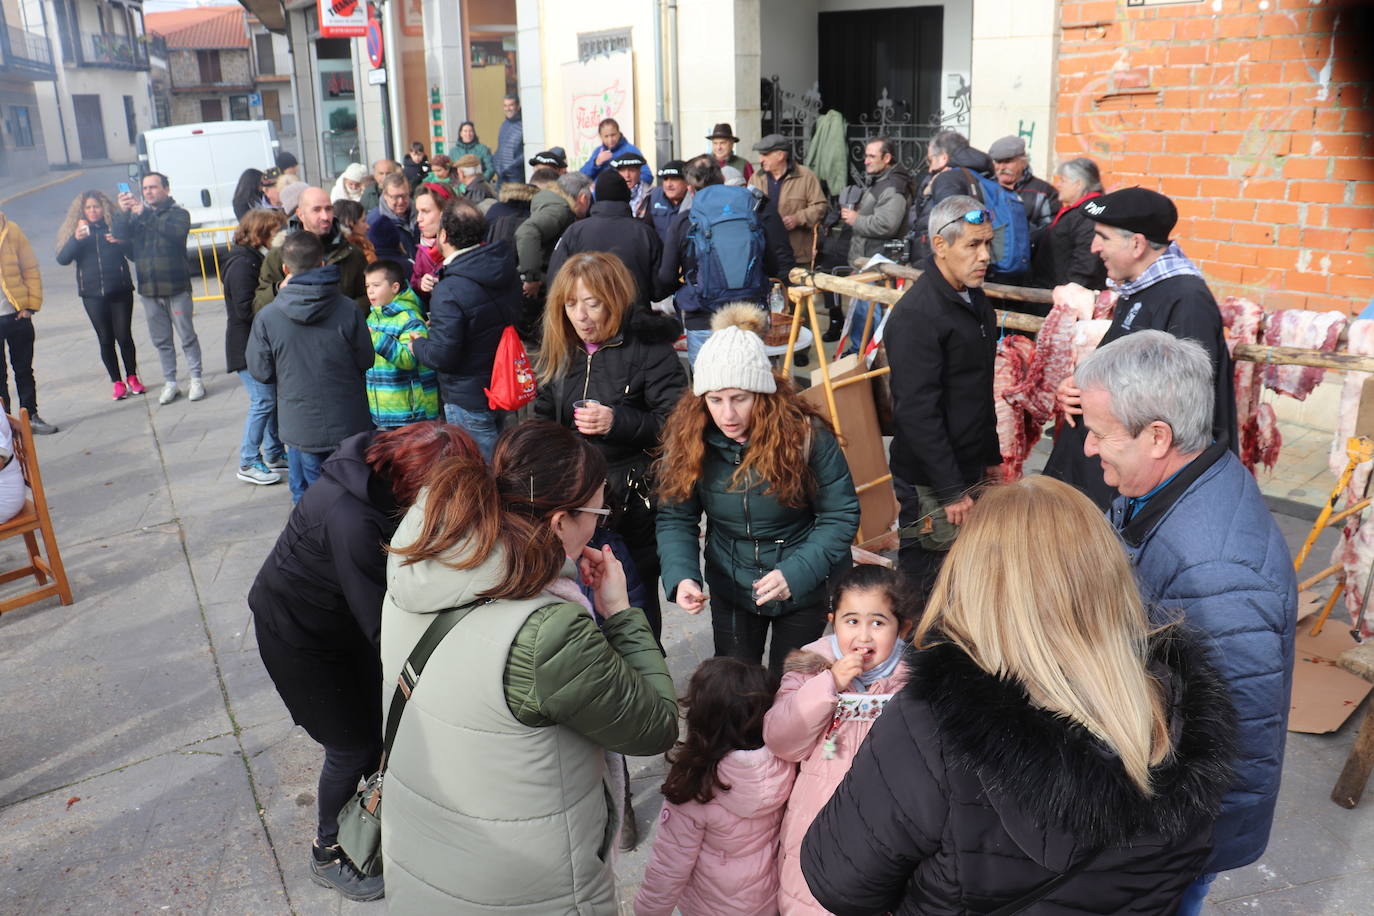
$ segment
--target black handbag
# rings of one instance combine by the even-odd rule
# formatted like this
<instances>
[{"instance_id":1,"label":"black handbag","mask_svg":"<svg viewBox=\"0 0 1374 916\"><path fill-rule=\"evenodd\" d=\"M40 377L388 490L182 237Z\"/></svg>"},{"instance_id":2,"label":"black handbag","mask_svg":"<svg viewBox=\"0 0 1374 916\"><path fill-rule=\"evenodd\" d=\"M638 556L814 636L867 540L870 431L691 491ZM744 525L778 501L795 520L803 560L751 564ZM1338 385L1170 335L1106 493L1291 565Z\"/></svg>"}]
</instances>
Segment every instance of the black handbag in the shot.
<instances>
[{"instance_id":1,"label":"black handbag","mask_svg":"<svg viewBox=\"0 0 1374 916\"><path fill-rule=\"evenodd\" d=\"M382 755L377 772L368 779L364 786L341 810L338 817L338 845L359 872L369 877L380 875L383 871L381 849L381 811L383 778L405 704L411 695L428 660L445 636L473 609L491 602L492 598L483 598L461 606L438 612L413 649L402 668L389 708Z\"/></svg>"}]
</instances>

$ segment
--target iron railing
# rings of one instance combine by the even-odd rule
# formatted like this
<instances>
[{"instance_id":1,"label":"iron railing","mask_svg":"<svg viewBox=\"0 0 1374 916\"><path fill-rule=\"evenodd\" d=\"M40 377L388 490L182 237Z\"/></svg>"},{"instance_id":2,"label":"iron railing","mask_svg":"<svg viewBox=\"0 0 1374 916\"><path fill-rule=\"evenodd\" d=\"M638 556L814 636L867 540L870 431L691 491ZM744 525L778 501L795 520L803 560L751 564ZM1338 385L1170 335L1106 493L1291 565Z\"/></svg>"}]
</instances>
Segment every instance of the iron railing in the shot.
<instances>
[{"instance_id":1,"label":"iron railing","mask_svg":"<svg viewBox=\"0 0 1374 916\"><path fill-rule=\"evenodd\" d=\"M12 71L23 71L33 76L51 78L55 78L55 71L50 44L45 36L10 26L4 26L3 37L5 42L4 55L4 65Z\"/></svg>"},{"instance_id":2,"label":"iron railing","mask_svg":"<svg viewBox=\"0 0 1374 916\"><path fill-rule=\"evenodd\" d=\"M81 32L81 64L89 66L98 66L137 70L148 68L148 52L146 46L142 40L125 36L102 34L94 34Z\"/></svg>"}]
</instances>

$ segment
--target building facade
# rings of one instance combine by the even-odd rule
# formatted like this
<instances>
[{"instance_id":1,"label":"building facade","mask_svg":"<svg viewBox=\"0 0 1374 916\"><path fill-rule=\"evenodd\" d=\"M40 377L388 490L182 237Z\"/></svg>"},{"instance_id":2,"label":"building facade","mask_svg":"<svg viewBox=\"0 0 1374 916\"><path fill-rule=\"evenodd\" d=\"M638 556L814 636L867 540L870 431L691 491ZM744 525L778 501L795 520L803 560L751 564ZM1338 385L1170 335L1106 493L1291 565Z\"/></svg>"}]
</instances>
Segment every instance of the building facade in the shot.
<instances>
[{"instance_id":1,"label":"building facade","mask_svg":"<svg viewBox=\"0 0 1374 916\"><path fill-rule=\"evenodd\" d=\"M237 5L225 5L147 14L146 22L149 33L160 37L165 44L169 124L179 124L227 120L249 120L252 116L249 97L255 92L256 76L245 11Z\"/></svg>"},{"instance_id":2,"label":"building facade","mask_svg":"<svg viewBox=\"0 0 1374 916\"><path fill-rule=\"evenodd\" d=\"M0 126L0 177L31 175L46 170L48 161L36 86L54 81L56 76L51 46L42 28L41 9L36 23L27 22L18 0L5 0L0 5Z\"/></svg>"}]
</instances>

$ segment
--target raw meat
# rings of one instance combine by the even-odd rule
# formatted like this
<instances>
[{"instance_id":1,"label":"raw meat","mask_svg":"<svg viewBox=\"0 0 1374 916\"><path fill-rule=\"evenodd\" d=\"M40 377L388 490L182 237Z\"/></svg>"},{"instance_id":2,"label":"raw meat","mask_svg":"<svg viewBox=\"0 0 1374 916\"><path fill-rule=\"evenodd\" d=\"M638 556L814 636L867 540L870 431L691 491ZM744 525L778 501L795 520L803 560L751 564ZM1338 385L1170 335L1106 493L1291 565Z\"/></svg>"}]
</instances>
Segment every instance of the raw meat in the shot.
<instances>
[{"instance_id":1,"label":"raw meat","mask_svg":"<svg viewBox=\"0 0 1374 916\"><path fill-rule=\"evenodd\" d=\"M1085 357L1099 346L1102 338L1110 327L1111 323L1110 318L1096 318L1077 321L1073 327L1073 365L1075 366Z\"/></svg>"},{"instance_id":2,"label":"raw meat","mask_svg":"<svg viewBox=\"0 0 1374 916\"><path fill-rule=\"evenodd\" d=\"M1092 318L1097 295L1075 283L1054 288L1052 307L1036 336L1033 358L1024 379L1004 392L1003 396L1012 406L1025 410L1036 423L1042 424L1058 414L1056 391L1059 384L1072 373L1074 362L1074 326L1079 320Z\"/></svg>"},{"instance_id":3,"label":"raw meat","mask_svg":"<svg viewBox=\"0 0 1374 916\"><path fill-rule=\"evenodd\" d=\"M1234 369L1234 388L1236 393L1240 459L1252 473L1260 466L1271 469L1276 462L1282 441L1273 407L1261 401L1261 369L1254 362L1237 360ZM1237 344L1257 344L1265 312L1257 303L1238 297L1226 297L1220 309L1227 332L1227 347L1233 355Z\"/></svg>"},{"instance_id":4,"label":"raw meat","mask_svg":"<svg viewBox=\"0 0 1374 916\"><path fill-rule=\"evenodd\" d=\"M1025 411L1009 403L1005 397L1005 392L1022 384L1027 374L1035 352L1035 346L1030 338L1015 334L1007 334L999 341L994 374L994 401L1000 450L1003 457L1002 480L1011 481L1021 478L1023 464L1030 450L1041 435L1041 424L1033 421Z\"/></svg>"},{"instance_id":5,"label":"raw meat","mask_svg":"<svg viewBox=\"0 0 1374 916\"><path fill-rule=\"evenodd\" d=\"M1374 522L1370 521L1373 510L1368 509L1348 522L1343 529L1341 539L1332 555L1332 562L1342 564L1345 576L1344 596L1353 623L1357 620L1364 591L1374 557ZM1329 468L1337 476L1343 472L1347 462L1347 440L1353 434L1361 391L1369 373L1348 372L1342 390L1338 421L1329 457ZM1346 351L1353 354L1374 355L1374 321L1357 320L1350 323ZM1347 507L1363 498L1373 462L1359 464L1344 492L1340 508ZM1371 620L1374 616L1374 607L1370 607L1362 630L1362 637L1374 635Z\"/></svg>"},{"instance_id":6,"label":"raw meat","mask_svg":"<svg viewBox=\"0 0 1374 916\"><path fill-rule=\"evenodd\" d=\"M1270 314L1264 334L1264 342L1271 346L1295 347L1330 352L1335 350L1341 333L1346 328L1347 316L1339 311L1317 312L1305 310L1284 310ZM1264 384L1270 389L1303 401L1321 380L1325 370L1319 368L1289 365L1266 365L1263 370Z\"/></svg>"}]
</instances>

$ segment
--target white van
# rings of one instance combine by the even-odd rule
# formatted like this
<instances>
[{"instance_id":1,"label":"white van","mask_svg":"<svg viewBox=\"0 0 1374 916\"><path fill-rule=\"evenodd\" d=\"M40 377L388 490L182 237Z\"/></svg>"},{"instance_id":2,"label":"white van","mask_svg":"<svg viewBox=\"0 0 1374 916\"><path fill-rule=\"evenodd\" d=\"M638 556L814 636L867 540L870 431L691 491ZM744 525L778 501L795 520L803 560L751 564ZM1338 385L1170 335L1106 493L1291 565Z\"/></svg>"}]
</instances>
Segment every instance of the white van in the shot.
<instances>
[{"instance_id":1,"label":"white van","mask_svg":"<svg viewBox=\"0 0 1374 916\"><path fill-rule=\"evenodd\" d=\"M129 168L133 179L152 171L167 175L172 197L189 211L192 228L231 226L238 223L233 211L232 198L242 172L250 167L265 170L273 166L280 146L273 122L237 120L178 125L144 131L137 138L138 165ZM193 234L188 240L188 251L194 251L199 243Z\"/></svg>"}]
</instances>

